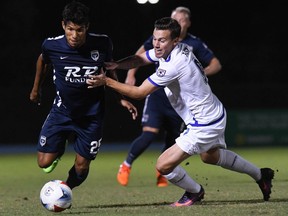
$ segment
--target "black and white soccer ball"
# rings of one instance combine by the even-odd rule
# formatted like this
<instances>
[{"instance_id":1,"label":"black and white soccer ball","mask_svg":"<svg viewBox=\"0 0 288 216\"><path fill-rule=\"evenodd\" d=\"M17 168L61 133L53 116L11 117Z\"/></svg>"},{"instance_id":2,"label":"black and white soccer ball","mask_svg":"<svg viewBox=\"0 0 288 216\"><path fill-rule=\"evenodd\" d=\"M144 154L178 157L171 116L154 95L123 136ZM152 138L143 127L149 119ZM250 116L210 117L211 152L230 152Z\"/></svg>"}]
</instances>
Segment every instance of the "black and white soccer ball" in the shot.
<instances>
[{"instance_id":1,"label":"black and white soccer ball","mask_svg":"<svg viewBox=\"0 0 288 216\"><path fill-rule=\"evenodd\" d=\"M48 210L54 212L60 212L65 210L71 207L72 203L72 191L68 185L63 181L59 180L52 180L48 182L42 187L42 188L40 192L40 200L43 206Z\"/></svg>"}]
</instances>

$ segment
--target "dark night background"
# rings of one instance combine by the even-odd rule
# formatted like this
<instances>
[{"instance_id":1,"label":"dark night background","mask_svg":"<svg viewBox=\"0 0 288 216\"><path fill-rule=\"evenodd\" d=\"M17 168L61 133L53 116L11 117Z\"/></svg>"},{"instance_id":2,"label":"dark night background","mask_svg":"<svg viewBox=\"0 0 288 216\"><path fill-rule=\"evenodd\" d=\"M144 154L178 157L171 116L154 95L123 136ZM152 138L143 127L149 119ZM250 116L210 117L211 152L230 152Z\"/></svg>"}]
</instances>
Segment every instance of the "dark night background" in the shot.
<instances>
[{"instance_id":1,"label":"dark night background","mask_svg":"<svg viewBox=\"0 0 288 216\"><path fill-rule=\"evenodd\" d=\"M135 0L89 0L81 1L91 8L91 32L102 33L109 35L114 43L114 59L118 59L134 53L142 43L152 34L154 21L162 16L170 16L171 10L177 6L186 6L190 8L192 13L192 25L190 29L191 33L203 39L221 61L223 68L220 73L208 79L215 94L222 100L228 111L232 110L269 109L288 109L288 87L286 79L288 70L287 52L288 24L287 26L288 15L287 10L283 3L275 1L224 1L161 0L155 5L148 4L138 5ZM1 60L1 82L0 89L1 95L0 118L1 122L0 139L0 144L36 143L41 126L49 111L54 95L54 87L49 76L44 85L42 99L42 106L39 107L29 101L29 94L33 84L35 72L35 64L40 51L42 41L47 37L57 36L63 33L61 26L61 13L64 5L70 1L9 0L1 2L1 32L0 36L1 42L0 56ZM107 142L120 141L132 141L140 132L140 118L133 122L129 113L118 105L108 90L105 129L103 141ZM147 67L138 71L138 78L139 84L154 69ZM134 101L137 106L141 116L143 101ZM127 71L118 71L119 79L123 81Z\"/></svg>"}]
</instances>

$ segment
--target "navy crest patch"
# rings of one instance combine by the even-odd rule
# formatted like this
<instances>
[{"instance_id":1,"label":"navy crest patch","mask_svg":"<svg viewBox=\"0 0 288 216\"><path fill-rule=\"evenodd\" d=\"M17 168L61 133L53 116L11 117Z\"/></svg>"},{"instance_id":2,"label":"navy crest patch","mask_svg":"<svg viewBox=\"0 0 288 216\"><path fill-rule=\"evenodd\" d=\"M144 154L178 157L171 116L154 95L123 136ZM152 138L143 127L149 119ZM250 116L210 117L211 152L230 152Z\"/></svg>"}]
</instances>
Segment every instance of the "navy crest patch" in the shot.
<instances>
[{"instance_id":1,"label":"navy crest patch","mask_svg":"<svg viewBox=\"0 0 288 216\"><path fill-rule=\"evenodd\" d=\"M95 61L97 61L99 58L99 51L98 50L95 50L91 51L91 58Z\"/></svg>"},{"instance_id":2,"label":"navy crest patch","mask_svg":"<svg viewBox=\"0 0 288 216\"><path fill-rule=\"evenodd\" d=\"M158 68L156 72L157 76L162 77L166 74L166 70Z\"/></svg>"},{"instance_id":3,"label":"navy crest patch","mask_svg":"<svg viewBox=\"0 0 288 216\"><path fill-rule=\"evenodd\" d=\"M40 141L40 145L43 146L46 144L46 137L42 135L41 136Z\"/></svg>"}]
</instances>

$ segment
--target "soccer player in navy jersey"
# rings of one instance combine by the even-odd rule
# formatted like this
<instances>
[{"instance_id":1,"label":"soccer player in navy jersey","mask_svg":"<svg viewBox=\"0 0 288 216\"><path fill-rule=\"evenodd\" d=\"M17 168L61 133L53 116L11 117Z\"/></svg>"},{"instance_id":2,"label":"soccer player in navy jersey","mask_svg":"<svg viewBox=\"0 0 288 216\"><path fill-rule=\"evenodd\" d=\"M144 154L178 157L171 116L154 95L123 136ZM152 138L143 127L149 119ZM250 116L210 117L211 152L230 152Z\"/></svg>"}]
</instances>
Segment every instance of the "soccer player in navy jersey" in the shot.
<instances>
[{"instance_id":1,"label":"soccer player in navy jersey","mask_svg":"<svg viewBox=\"0 0 288 216\"><path fill-rule=\"evenodd\" d=\"M53 37L45 39L42 45L42 52L38 58L36 66L36 73L33 87L30 96L30 100L39 104L41 86L51 64L53 67L53 78L56 89L56 95L50 112L42 127L40 134L37 148L38 152L38 165L47 173L51 172L57 164L60 158L64 153L66 140L73 134L74 148L76 155L75 162L70 170L66 183L72 189L82 183L87 177L89 172L90 162L95 159L100 147L102 138L103 122L105 107L105 90L103 86L91 89L87 88L86 80L89 75L96 75L104 71L103 67L104 61L112 61L112 43L110 39L107 35L88 33L89 23L89 8L78 1L74 1L66 5L62 13L63 18L62 25L65 34L57 37ZM123 99L119 93L119 102L124 107L132 114L132 118L135 119L137 115L137 109L129 102ZM112 72L110 75L113 79L117 79L116 74Z\"/></svg>"},{"instance_id":2,"label":"soccer player in navy jersey","mask_svg":"<svg viewBox=\"0 0 288 216\"><path fill-rule=\"evenodd\" d=\"M205 163L222 167L222 168L236 172L245 174L252 178L258 185L263 195L264 201L268 201L270 197L274 172L271 168L259 168L236 153L227 149L225 138L225 134L227 114L224 106L211 89L203 67L193 53L193 47L178 41L180 35L181 27L178 22L170 17L165 17L155 21L154 25L153 38L153 46L154 48L138 55L132 55L115 62L105 62L106 69L128 69L142 66L153 63L157 61L159 65L155 73L150 76L139 86L134 86L118 82L102 74L98 75L89 75L90 79L87 80L91 88L104 85L113 89L126 96L140 100L160 88L164 88L167 97L172 106L182 119L187 127L175 141L175 143L160 155L156 164L156 169L169 180L169 182L185 191L182 197L170 205L175 207L186 206L190 206L200 201L204 198L205 191L201 184L195 181L181 165L186 159L194 155L200 155L201 160Z\"/></svg>"},{"instance_id":3,"label":"soccer player in navy jersey","mask_svg":"<svg viewBox=\"0 0 288 216\"><path fill-rule=\"evenodd\" d=\"M131 172L132 164L149 146L158 134L162 127L165 131L165 144L162 150L162 152L175 143L175 140L183 129L183 121L171 106L163 89L161 89L147 96L143 110L142 121L142 133L131 144L129 151L125 160L121 165L117 174L118 183L124 186L128 184L130 172ZM181 32L178 40L193 47L193 52L204 67L205 75L212 75L218 73L222 67L219 60L201 39L189 33L188 34L188 29L191 25L191 14L189 8L180 6L174 9L171 14L171 17L177 20L181 27ZM136 81L135 75L138 68L133 68L128 71L125 83L132 85L135 85ZM144 53L145 51L153 48L152 41L153 37L152 35L138 50L136 54ZM166 178L156 171L156 185L159 187L163 187L168 185ZM159 65L156 61L156 67Z\"/></svg>"}]
</instances>

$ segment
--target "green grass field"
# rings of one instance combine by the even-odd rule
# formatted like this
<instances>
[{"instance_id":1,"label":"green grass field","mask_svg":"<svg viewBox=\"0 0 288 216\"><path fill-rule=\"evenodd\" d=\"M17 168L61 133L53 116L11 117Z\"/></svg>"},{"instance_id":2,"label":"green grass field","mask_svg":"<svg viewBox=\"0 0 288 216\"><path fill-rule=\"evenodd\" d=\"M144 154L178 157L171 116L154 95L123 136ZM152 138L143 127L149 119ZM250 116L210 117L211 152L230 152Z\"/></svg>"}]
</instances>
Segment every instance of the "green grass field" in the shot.
<instances>
[{"instance_id":1,"label":"green grass field","mask_svg":"<svg viewBox=\"0 0 288 216\"><path fill-rule=\"evenodd\" d=\"M257 184L247 175L232 172L215 166L207 165L201 162L199 156L192 157L183 163L184 167L192 177L204 186L206 192L204 201L200 204L188 207L173 208L168 205L180 198L184 194L182 190L172 185L164 188L156 188L155 164L159 151L147 151L134 163L128 187L121 187L116 180L116 173L127 152L112 152L106 151L100 152L96 159L91 165L90 174L85 182L79 187L73 190L73 204L72 208L59 213L52 213L43 208L39 200L39 192L44 183L52 179L66 180L67 174L74 160L74 154L69 152L65 154L55 170L49 174L45 174L38 167L36 161L36 154L0 155L0 215L4 216L61 215L105 215L109 216L140 215L154 216L161 215L170 216L187 215L240 216L257 215L274 216L288 215L288 148L280 147L276 148L238 148L233 150L259 167L269 166L276 171L271 198L269 202L264 202Z\"/></svg>"}]
</instances>

